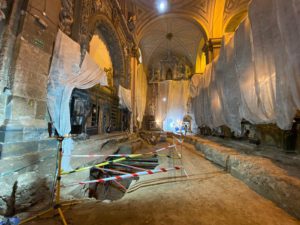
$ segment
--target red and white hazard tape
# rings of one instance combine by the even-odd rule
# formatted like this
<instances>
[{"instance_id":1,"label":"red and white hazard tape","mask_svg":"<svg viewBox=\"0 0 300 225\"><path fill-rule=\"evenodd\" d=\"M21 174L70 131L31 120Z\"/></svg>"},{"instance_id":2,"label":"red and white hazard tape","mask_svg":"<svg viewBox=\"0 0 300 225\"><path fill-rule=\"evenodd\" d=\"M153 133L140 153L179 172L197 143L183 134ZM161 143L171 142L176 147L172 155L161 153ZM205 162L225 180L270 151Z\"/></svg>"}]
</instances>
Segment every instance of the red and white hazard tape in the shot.
<instances>
[{"instance_id":1,"label":"red and white hazard tape","mask_svg":"<svg viewBox=\"0 0 300 225\"><path fill-rule=\"evenodd\" d=\"M161 148L154 151L154 153L160 152L161 151L166 150L170 148L176 147L176 146L174 143L173 145L169 145L168 147Z\"/></svg>"},{"instance_id":2,"label":"red and white hazard tape","mask_svg":"<svg viewBox=\"0 0 300 225\"><path fill-rule=\"evenodd\" d=\"M79 182L79 184L83 184L100 183L104 183L109 181L113 181L118 180L116 181L127 179L141 176L146 175L151 175L157 173L163 172L167 172L173 170L179 170L183 168L181 167L176 167L178 166L171 168L161 168L152 170L148 170L134 173L117 176L105 178L94 180Z\"/></svg>"}]
</instances>

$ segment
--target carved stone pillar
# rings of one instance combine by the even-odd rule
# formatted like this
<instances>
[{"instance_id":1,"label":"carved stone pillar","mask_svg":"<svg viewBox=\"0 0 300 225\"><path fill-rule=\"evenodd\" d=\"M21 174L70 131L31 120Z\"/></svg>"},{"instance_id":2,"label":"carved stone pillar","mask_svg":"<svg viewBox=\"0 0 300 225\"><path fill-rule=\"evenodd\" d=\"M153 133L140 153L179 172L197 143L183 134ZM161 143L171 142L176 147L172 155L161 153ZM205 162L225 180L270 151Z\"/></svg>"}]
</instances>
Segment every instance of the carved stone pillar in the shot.
<instances>
[{"instance_id":1,"label":"carved stone pillar","mask_svg":"<svg viewBox=\"0 0 300 225\"><path fill-rule=\"evenodd\" d=\"M220 52L221 45L222 41L222 38L212 38L207 41L208 42L204 45L203 49L203 53L204 52L206 56L206 60L207 64L211 62L212 62L212 60L218 56L219 56Z\"/></svg>"},{"instance_id":2,"label":"carved stone pillar","mask_svg":"<svg viewBox=\"0 0 300 225\"><path fill-rule=\"evenodd\" d=\"M137 119L136 104L135 93L136 85L135 87L137 73L138 61L137 57L138 55L138 51L136 47L133 47L131 51L131 89L132 113L132 120L131 118L132 124L132 131L135 132L136 132L138 127L136 117Z\"/></svg>"},{"instance_id":3,"label":"carved stone pillar","mask_svg":"<svg viewBox=\"0 0 300 225\"><path fill-rule=\"evenodd\" d=\"M74 15L74 0L61 0L62 7L59 16L59 27L62 31L68 35L71 35L73 21L74 21L73 17Z\"/></svg>"}]
</instances>

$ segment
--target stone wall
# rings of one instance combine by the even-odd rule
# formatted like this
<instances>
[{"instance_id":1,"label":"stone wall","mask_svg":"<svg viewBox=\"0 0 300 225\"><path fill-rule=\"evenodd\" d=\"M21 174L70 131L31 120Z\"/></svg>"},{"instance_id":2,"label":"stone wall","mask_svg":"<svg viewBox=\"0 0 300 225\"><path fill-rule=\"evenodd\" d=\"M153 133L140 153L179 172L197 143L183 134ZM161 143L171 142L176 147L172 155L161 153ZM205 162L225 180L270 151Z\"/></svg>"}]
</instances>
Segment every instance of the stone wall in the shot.
<instances>
[{"instance_id":1,"label":"stone wall","mask_svg":"<svg viewBox=\"0 0 300 225\"><path fill-rule=\"evenodd\" d=\"M133 34L127 27L127 22L118 1L99 1L83 0L79 1L67 0L21 0L19 1L11 1L10 11L12 16L7 18L4 29L1 30L2 38L0 53L1 62L0 67L0 84L1 88L0 99L0 159L34 152L53 147L53 141L47 141L47 123L48 117L46 101L48 73L50 67L53 48L58 27L68 34L81 44L83 54L88 49L85 44L89 42L90 38L97 30L103 32L107 35L106 40L110 48L114 61L114 78L123 86L130 88L130 66L128 66L135 42ZM117 92L113 92L113 99L117 98Z\"/></svg>"},{"instance_id":2,"label":"stone wall","mask_svg":"<svg viewBox=\"0 0 300 225\"><path fill-rule=\"evenodd\" d=\"M117 46L111 54L118 57L115 63L119 69L115 75L125 86L130 84L130 72L127 65L130 59L130 52L134 42L133 36L128 29L125 18L122 13L117 1L67 0L11 0L10 14L0 32L0 160L0 184L5 188L0 188L0 214L10 216L24 209L23 203L27 208L41 199L40 193L32 186L42 185L45 195L53 180L54 176L57 147L56 140L48 138L47 124L49 119L46 101L48 76L55 39L59 27L82 45L83 54L85 50L84 41L89 41L89 35L93 34L98 25L105 30L109 24L109 36L113 31L114 36L106 41L111 45ZM102 99L109 100L111 104L117 107L118 101L116 94L107 96L95 88L88 91L96 101ZM32 199L19 195L24 190ZM95 18L92 30L89 21ZM75 3L79 3L83 7L78 7ZM72 16L76 17L74 25ZM12 203L21 206L14 207ZM104 20L108 23L100 23Z\"/></svg>"},{"instance_id":3,"label":"stone wall","mask_svg":"<svg viewBox=\"0 0 300 225\"><path fill-rule=\"evenodd\" d=\"M6 85L10 91L6 93L2 93L0 97L1 102L5 116L0 129L0 138L1 158L19 155L44 149L44 148L53 147L50 141L47 147L47 124L46 117L47 113L46 100L46 96L48 75L55 38L56 37L59 15L61 5L59 0L47 0L46 2L37 0L30 0L28 1L15 1L14 10L15 15L22 15L18 20L13 16L8 23L13 23L8 28L10 32L7 36L9 40L6 47L11 51L4 51L4 58L7 58L5 68L7 68L4 75L10 82ZM10 27L18 27L14 30ZM46 16L42 15L44 11Z\"/></svg>"}]
</instances>

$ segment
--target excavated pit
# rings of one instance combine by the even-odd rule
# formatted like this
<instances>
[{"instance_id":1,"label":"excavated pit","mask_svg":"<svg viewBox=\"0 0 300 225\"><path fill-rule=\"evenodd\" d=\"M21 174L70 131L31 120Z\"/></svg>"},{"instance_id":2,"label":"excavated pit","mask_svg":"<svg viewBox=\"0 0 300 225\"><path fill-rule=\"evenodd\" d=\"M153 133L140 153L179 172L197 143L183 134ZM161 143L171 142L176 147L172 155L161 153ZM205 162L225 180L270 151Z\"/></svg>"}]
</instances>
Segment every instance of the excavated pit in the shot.
<instances>
[{"instance_id":1,"label":"excavated pit","mask_svg":"<svg viewBox=\"0 0 300 225\"><path fill-rule=\"evenodd\" d=\"M132 159L128 158L125 162L124 160L121 164L111 164L103 167L103 170L96 168L91 168L90 173L90 180L100 179L105 178L117 176L128 173L135 173L143 170L153 170L158 164L158 160L156 156L151 158L140 158ZM106 183L94 183L89 185L89 198L95 198L98 200L108 200L112 201L120 199L123 197L130 185L133 180L137 180L140 178L136 177L134 178L130 178L123 180L104 182ZM117 159L114 157L110 157L106 159L110 161ZM129 168L122 165L132 166L137 168Z\"/></svg>"},{"instance_id":2,"label":"excavated pit","mask_svg":"<svg viewBox=\"0 0 300 225\"><path fill-rule=\"evenodd\" d=\"M155 155L151 155L149 156L145 156L130 158L132 157L126 157L126 160L122 161L119 163L113 163L114 160L119 159L119 157L108 157L103 161L107 161L112 162L107 165L100 168L94 167L90 169L90 173L89 180L95 180L105 178L118 176L130 173L134 173L139 172L145 170L151 170L158 166L158 157ZM103 183L100 182L96 183L89 184L88 191L88 197L103 201L106 200L110 201L114 201L120 199L125 195L126 191L129 187L133 180L139 180L139 177L135 177L133 178L121 179L114 181L110 181ZM118 149L114 154L122 154L126 155L135 154L139 154L145 150L143 143L134 142L129 144L127 143L120 145Z\"/></svg>"}]
</instances>

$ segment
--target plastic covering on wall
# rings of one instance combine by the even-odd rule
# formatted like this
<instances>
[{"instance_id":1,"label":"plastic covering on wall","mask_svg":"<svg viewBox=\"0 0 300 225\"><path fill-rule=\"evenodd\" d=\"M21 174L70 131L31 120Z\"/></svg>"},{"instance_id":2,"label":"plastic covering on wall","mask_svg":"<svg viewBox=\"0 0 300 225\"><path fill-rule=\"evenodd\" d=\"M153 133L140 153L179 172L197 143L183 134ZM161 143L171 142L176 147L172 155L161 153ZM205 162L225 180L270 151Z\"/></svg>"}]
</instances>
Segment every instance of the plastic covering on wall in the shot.
<instances>
[{"instance_id":1,"label":"plastic covering on wall","mask_svg":"<svg viewBox=\"0 0 300 225\"><path fill-rule=\"evenodd\" d=\"M182 124L183 118L187 113L188 109L187 106L189 95L190 81L168 81L158 82L158 94L157 101L156 118L156 122L163 126L164 131L174 131L178 128L181 128Z\"/></svg>"},{"instance_id":2,"label":"plastic covering on wall","mask_svg":"<svg viewBox=\"0 0 300 225\"><path fill-rule=\"evenodd\" d=\"M120 85L119 86L118 95L119 99L119 103L120 107L126 109L126 108L131 112L132 112L131 97L131 90L125 88Z\"/></svg>"},{"instance_id":3,"label":"plastic covering on wall","mask_svg":"<svg viewBox=\"0 0 300 225\"><path fill-rule=\"evenodd\" d=\"M192 101L193 109L198 126L206 125L212 128L222 125L226 125L236 132L240 134L242 118L254 124L275 123L282 129L290 129L295 115L300 106L300 43L298 40L300 37L300 3L296 0L290 0L287 2L279 0L253 0L249 9L249 17L244 20L233 35L224 36L219 58L208 65L203 75L192 80L193 85L190 89L192 97L195 96Z\"/></svg>"},{"instance_id":4,"label":"plastic covering on wall","mask_svg":"<svg viewBox=\"0 0 300 225\"><path fill-rule=\"evenodd\" d=\"M190 97L192 97L193 98L197 96L199 91L198 88L199 87L199 83L201 79L202 74L194 74L191 79L190 86Z\"/></svg>"},{"instance_id":5,"label":"plastic covering on wall","mask_svg":"<svg viewBox=\"0 0 300 225\"><path fill-rule=\"evenodd\" d=\"M139 64L138 67L137 71L137 75L135 79L135 99L136 103L137 121L139 122L139 126L143 125L142 124L143 119L145 111L146 106L147 94L147 78L145 73L144 70L143 64Z\"/></svg>"},{"instance_id":6,"label":"plastic covering on wall","mask_svg":"<svg viewBox=\"0 0 300 225\"><path fill-rule=\"evenodd\" d=\"M87 89L97 84L107 85L107 80L106 73L100 69L96 63L92 60L87 53L80 68L80 46L66 35L59 30L56 39L54 51L49 76L47 100L48 109L54 125L58 133L63 136L69 134L71 130L70 115L70 109L69 104L71 95L74 88L83 89ZM69 138L64 140L63 145L63 149L65 154L69 155L73 147L72 143L72 139ZM72 169L69 164L69 158L64 157L63 159L62 166L64 170L68 170Z\"/></svg>"},{"instance_id":7,"label":"plastic covering on wall","mask_svg":"<svg viewBox=\"0 0 300 225\"><path fill-rule=\"evenodd\" d=\"M286 72L287 70L286 79L288 80L290 91L292 96L293 104L296 108L300 109L300 65L299 61L300 57L300 43L299 39L300 35L300 0L290 0L286 2L279 0L275 0L274 3L276 12L276 16L280 33L281 40L285 50L283 53L282 57L286 57L286 61L289 63L285 66Z\"/></svg>"},{"instance_id":8,"label":"plastic covering on wall","mask_svg":"<svg viewBox=\"0 0 300 225\"><path fill-rule=\"evenodd\" d=\"M163 123L166 117L167 111L167 104L169 89L169 81L164 81L166 82L159 82L157 85L157 94L158 92L157 99L157 105L156 109L155 114L156 123L161 127L163 127Z\"/></svg>"}]
</instances>

